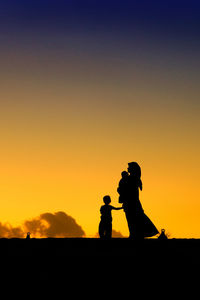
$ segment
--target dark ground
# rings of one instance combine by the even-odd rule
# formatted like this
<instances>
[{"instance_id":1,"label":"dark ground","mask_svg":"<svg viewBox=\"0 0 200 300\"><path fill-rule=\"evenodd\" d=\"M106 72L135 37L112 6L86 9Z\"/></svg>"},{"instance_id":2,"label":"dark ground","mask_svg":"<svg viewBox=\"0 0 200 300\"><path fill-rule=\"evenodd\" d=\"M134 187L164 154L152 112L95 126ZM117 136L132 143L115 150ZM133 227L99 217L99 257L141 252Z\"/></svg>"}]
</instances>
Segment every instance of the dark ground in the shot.
<instances>
[{"instance_id":1,"label":"dark ground","mask_svg":"<svg viewBox=\"0 0 200 300\"><path fill-rule=\"evenodd\" d=\"M73 293L73 297L82 293L89 297L89 291L96 291L92 296L101 298L118 296L130 298L130 294L134 295L139 292L141 297L143 293L152 293L162 298L169 291L171 296L181 292L185 297L187 292L192 293L199 286L200 258L200 240L194 239L169 239L165 241L154 239L149 239L142 241L135 241L127 239L120 239L104 240L88 238L65 238L61 239L51 238L45 239L0 239L1 267L1 284L7 284L11 287L15 286L23 288L26 286L31 293L39 287L49 292L53 289L64 289L69 296L69 292Z\"/></svg>"}]
</instances>

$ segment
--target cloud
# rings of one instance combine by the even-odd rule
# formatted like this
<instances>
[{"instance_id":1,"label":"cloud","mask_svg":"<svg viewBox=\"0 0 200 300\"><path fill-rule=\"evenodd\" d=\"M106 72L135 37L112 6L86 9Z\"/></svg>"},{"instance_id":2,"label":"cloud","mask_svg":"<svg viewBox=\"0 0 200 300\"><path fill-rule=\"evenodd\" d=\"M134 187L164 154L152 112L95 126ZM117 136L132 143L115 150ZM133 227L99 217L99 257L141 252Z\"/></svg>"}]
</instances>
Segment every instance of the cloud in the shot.
<instances>
[{"instance_id":1,"label":"cloud","mask_svg":"<svg viewBox=\"0 0 200 300\"><path fill-rule=\"evenodd\" d=\"M117 231L113 229L112 232L112 237L117 238L123 238L124 237L121 233L120 231Z\"/></svg>"},{"instance_id":2,"label":"cloud","mask_svg":"<svg viewBox=\"0 0 200 300\"><path fill-rule=\"evenodd\" d=\"M25 220L21 226L15 227L8 223L4 224L0 222L0 237L11 238L15 237L18 238L24 238L27 232L31 232L31 237L39 237L43 238L50 237L81 237L85 236L85 233L81 226L77 224L76 220L72 217L66 214L65 212L60 211L53 213L44 213L30 220Z\"/></svg>"},{"instance_id":3,"label":"cloud","mask_svg":"<svg viewBox=\"0 0 200 300\"><path fill-rule=\"evenodd\" d=\"M76 223L76 220L72 217L66 214L65 212L59 211L60 212L50 213L44 213L42 214L38 217L31 220L28 220L24 222L24 226L26 230L26 231L30 231L32 235L43 237L83 237L85 234L81 226Z\"/></svg>"},{"instance_id":4,"label":"cloud","mask_svg":"<svg viewBox=\"0 0 200 300\"><path fill-rule=\"evenodd\" d=\"M117 230L112 229L112 237L115 238L123 238L124 237L121 233L120 231L115 231ZM97 238L99 237L99 233L96 233L94 237Z\"/></svg>"},{"instance_id":5,"label":"cloud","mask_svg":"<svg viewBox=\"0 0 200 300\"><path fill-rule=\"evenodd\" d=\"M4 224L3 225L0 221L0 237L11 238L13 237L22 238L24 237L24 233L23 229L19 226L18 227L14 227L8 223Z\"/></svg>"}]
</instances>

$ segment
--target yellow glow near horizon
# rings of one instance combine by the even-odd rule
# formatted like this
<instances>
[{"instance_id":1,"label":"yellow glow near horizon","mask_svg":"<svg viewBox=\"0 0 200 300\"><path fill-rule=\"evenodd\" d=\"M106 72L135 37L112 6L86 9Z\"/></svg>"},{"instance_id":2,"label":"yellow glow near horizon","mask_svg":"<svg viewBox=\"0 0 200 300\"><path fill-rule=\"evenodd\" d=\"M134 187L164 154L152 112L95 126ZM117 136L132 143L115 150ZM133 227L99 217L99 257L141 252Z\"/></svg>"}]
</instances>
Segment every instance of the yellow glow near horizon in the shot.
<instances>
[{"instance_id":1,"label":"yellow glow near horizon","mask_svg":"<svg viewBox=\"0 0 200 300\"><path fill-rule=\"evenodd\" d=\"M39 112L31 111L30 115L18 111L12 112L12 118L8 119L7 115L8 126L3 128L1 155L0 195L1 201L0 222L18 223L46 212L64 211L75 218L85 231L87 236L94 236L98 230L99 214L99 209L102 204L102 197L106 194L110 194L112 198L112 204L118 206L118 195L116 191L121 171L127 167L127 163L133 160L138 161L142 168L142 177L144 188L140 195L141 201L146 213L159 229L164 228L174 237L199 237L199 202L198 171L199 161L197 150L200 146L193 131L187 130L188 120L183 117L179 120L183 123L178 124L179 115L166 114L154 119L155 114L151 112L152 120L149 119L149 112L142 111L135 120L131 120L130 110L125 113L113 107L114 112L103 113L94 109L92 115L88 114L86 118L82 115L76 116L76 112L65 121L63 111L56 111L55 118L50 117L48 108L40 107L47 112L42 123ZM113 228L125 235L128 235L126 220L123 212L113 212ZM18 123L18 112L21 116ZM5 127L5 120L2 119L2 123ZM164 123L171 118L168 124ZM157 114L161 113L158 108ZM143 122L147 118L147 123Z\"/></svg>"},{"instance_id":2,"label":"yellow glow near horizon","mask_svg":"<svg viewBox=\"0 0 200 300\"><path fill-rule=\"evenodd\" d=\"M64 211L76 219L77 223L81 225L87 236L94 236L98 229L99 217L99 209L102 204L102 199L105 194L111 194L112 204L118 206L117 186L122 170L126 169L128 161L136 161L141 165L144 190L140 193L140 198L145 211L159 229L164 228L174 237L200 237L199 228L200 223L199 218L200 205L199 200L199 170L200 164L199 153L200 143L198 137L200 126L199 127L198 105L196 109L190 105L189 98L197 96L178 87L176 91L166 90L164 86L151 86L148 81L134 81L137 74L129 74L133 81L116 83L114 79L109 83L109 76L104 78L102 74L94 82L90 83L91 76L86 71L86 79L83 84L80 78L73 82L66 80L66 87L63 79L55 77L53 81L47 79L43 81L37 80L35 75L27 80L23 73L14 79L4 78L2 90L3 99L2 108L0 114L1 136L0 159L0 196L1 202L0 221L18 225L25 220L46 212ZM113 228L127 237L128 231L124 213L116 210L113 214Z\"/></svg>"}]
</instances>

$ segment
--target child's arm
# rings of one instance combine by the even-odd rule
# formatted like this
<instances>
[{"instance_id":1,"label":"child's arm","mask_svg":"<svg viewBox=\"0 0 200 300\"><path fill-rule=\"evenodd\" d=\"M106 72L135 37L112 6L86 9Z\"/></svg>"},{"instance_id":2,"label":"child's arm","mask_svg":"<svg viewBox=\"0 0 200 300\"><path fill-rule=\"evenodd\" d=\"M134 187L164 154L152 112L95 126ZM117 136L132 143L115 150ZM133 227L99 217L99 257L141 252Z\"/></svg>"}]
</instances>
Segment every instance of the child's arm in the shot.
<instances>
[{"instance_id":1,"label":"child's arm","mask_svg":"<svg viewBox=\"0 0 200 300\"><path fill-rule=\"evenodd\" d=\"M112 206L112 209L117 210L123 209L123 205L122 207L116 207Z\"/></svg>"}]
</instances>

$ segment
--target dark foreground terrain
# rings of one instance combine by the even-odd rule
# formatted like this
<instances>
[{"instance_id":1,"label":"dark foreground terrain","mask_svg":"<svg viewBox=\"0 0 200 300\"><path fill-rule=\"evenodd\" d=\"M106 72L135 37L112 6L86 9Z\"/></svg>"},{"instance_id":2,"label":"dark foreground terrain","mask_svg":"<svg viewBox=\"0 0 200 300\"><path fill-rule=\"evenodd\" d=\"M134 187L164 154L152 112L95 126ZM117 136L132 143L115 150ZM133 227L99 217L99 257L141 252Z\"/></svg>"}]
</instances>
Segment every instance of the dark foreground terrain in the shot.
<instances>
[{"instance_id":1,"label":"dark foreground terrain","mask_svg":"<svg viewBox=\"0 0 200 300\"><path fill-rule=\"evenodd\" d=\"M134 241L127 239L113 239L109 241L97 239L77 238L66 238L60 239L48 238L46 239L0 239L1 271L1 283L9 284L10 287L16 286L23 288L28 286L31 293L39 287L49 292L55 289L62 289L66 291L66 294L73 293L73 297L82 293L89 296L89 291L95 291L93 298L99 297L102 298L117 296L132 298L139 298L134 295L139 292L141 297L143 293L151 292L160 298L170 291L174 296L175 290L179 293L187 292L191 293L199 286L200 258L200 240L192 239L171 239L162 241L156 239L152 239L141 241Z\"/></svg>"}]
</instances>

